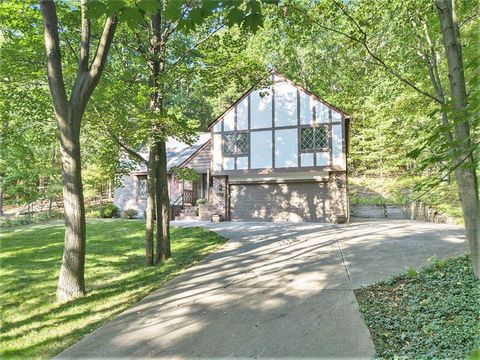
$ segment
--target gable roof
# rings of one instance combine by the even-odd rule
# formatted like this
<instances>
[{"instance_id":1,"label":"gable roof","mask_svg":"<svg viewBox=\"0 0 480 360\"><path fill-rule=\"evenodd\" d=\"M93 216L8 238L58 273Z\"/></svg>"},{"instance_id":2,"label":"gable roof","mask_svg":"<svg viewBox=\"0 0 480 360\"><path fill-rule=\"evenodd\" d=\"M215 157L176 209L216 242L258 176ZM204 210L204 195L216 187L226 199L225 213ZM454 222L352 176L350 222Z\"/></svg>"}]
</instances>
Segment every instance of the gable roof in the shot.
<instances>
[{"instance_id":1,"label":"gable roof","mask_svg":"<svg viewBox=\"0 0 480 360\"><path fill-rule=\"evenodd\" d=\"M346 118L350 118L350 116L342 110L328 102L319 97L308 90L289 79L275 69L272 69L267 77L259 81L251 87L242 95L228 108L220 115L208 125L208 129L209 129L222 119L226 113L227 113L231 110L245 98L263 81L267 80L270 76L274 75L281 78L297 88L303 91L328 107L342 114Z\"/></svg>"},{"instance_id":2,"label":"gable roof","mask_svg":"<svg viewBox=\"0 0 480 360\"><path fill-rule=\"evenodd\" d=\"M198 133L198 139L191 145L172 138L168 139L166 143L167 171L168 171L174 167L179 167L189 160L193 156L210 141L211 134L207 132L205 133ZM138 164L135 168L132 173L137 174L145 174L147 171L146 164ZM141 154L143 158L148 158L148 152L143 152L139 154Z\"/></svg>"},{"instance_id":3,"label":"gable roof","mask_svg":"<svg viewBox=\"0 0 480 360\"><path fill-rule=\"evenodd\" d=\"M196 142L191 145L185 143L174 139L169 140L166 144L167 158L167 170L169 170L173 167L179 167L184 163L191 157L209 141L211 134L209 133L200 133L198 138Z\"/></svg>"}]
</instances>

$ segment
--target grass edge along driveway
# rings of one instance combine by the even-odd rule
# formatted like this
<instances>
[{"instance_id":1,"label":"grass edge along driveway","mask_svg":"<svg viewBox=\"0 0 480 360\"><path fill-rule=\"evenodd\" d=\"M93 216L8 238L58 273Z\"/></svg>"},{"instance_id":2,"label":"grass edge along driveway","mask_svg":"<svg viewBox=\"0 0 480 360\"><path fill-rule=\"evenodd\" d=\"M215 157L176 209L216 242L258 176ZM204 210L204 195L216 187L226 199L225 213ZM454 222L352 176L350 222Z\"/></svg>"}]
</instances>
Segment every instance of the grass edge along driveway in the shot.
<instances>
[{"instance_id":1,"label":"grass edge along driveway","mask_svg":"<svg viewBox=\"0 0 480 360\"><path fill-rule=\"evenodd\" d=\"M62 256L64 229L63 221L15 228L1 233L0 280L2 287L0 294L1 313L0 358L50 358L77 341L115 315L121 312L170 280L186 268L194 264L222 245L227 240L210 231L200 228L171 228L172 258L160 266L145 267L144 235L145 231L144 222L135 220L88 220L87 225L86 284L88 293L86 297L62 304L55 303L56 284Z\"/></svg>"}]
</instances>

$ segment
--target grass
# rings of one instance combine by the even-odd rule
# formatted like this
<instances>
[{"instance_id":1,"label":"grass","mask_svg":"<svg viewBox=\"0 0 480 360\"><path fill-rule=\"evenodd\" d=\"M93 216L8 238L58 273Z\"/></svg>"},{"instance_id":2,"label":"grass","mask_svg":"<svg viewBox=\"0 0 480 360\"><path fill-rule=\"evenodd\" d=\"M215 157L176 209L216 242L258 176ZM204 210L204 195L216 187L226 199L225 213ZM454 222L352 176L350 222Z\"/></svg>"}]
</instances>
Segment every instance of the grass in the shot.
<instances>
[{"instance_id":1,"label":"grass","mask_svg":"<svg viewBox=\"0 0 480 360\"><path fill-rule=\"evenodd\" d=\"M473 269L468 256L464 255L444 260L435 260L418 272L411 269L404 274L391 279L356 291L357 300L374 342L377 357L386 358L438 359L475 358L479 355L480 341L480 281L473 275Z\"/></svg>"},{"instance_id":2,"label":"grass","mask_svg":"<svg viewBox=\"0 0 480 360\"><path fill-rule=\"evenodd\" d=\"M172 250L173 257L160 266L148 267L144 266L144 223L138 220L88 220L87 225L86 280L88 296L61 305L55 302L56 283L62 256L64 227L62 222L28 226L1 232L0 279L2 287L0 295L1 317L0 358L49 358L74 343L113 316L161 286L180 272L223 244L226 240L212 232L199 228L173 228L171 232Z\"/></svg>"}]
</instances>

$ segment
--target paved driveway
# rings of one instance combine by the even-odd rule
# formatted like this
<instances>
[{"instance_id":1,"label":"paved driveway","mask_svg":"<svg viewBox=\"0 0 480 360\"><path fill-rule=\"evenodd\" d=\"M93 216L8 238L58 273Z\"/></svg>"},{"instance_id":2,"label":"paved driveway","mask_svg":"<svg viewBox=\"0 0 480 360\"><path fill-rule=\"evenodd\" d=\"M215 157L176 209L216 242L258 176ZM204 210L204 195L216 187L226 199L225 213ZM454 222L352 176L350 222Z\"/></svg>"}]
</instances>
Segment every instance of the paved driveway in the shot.
<instances>
[{"instance_id":1,"label":"paved driveway","mask_svg":"<svg viewBox=\"0 0 480 360\"><path fill-rule=\"evenodd\" d=\"M426 263L430 256L444 257L462 253L467 249L461 227L400 220L396 221L371 221L355 222L349 225L264 223L205 223L175 222L174 226L204 226L231 239L219 250L169 283L62 353L60 357L202 358L221 357L245 358L250 357L372 357L373 345L367 328L362 319L352 290L412 267L416 268Z\"/></svg>"}]
</instances>

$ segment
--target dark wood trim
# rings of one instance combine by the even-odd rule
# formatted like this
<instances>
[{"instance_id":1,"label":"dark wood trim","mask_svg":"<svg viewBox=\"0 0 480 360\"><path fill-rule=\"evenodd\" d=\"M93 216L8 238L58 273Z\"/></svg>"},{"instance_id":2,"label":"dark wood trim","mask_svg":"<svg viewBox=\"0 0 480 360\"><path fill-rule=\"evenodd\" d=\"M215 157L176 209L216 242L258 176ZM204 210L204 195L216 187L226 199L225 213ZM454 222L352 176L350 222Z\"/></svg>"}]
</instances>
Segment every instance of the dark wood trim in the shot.
<instances>
[{"instance_id":1,"label":"dark wood trim","mask_svg":"<svg viewBox=\"0 0 480 360\"><path fill-rule=\"evenodd\" d=\"M317 100L321 102L330 108L342 114L347 118L351 117L346 113L335 106L322 99L308 90L297 84L291 80L286 77L282 74L275 70L270 71L270 75L273 81L273 75L276 75L282 78L294 86L303 91L309 95L314 97ZM243 92L242 96L220 115L208 125L208 129L215 125L226 113L240 102L252 92L265 78L258 81L244 93Z\"/></svg>"},{"instance_id":2,"label":"dark wood trim","mask_svg":"<svg viewBox=\"0 0 480 360\"><path fill-rule=\"evenodd\" d=\"M337 166L312 166L308 167L303 167L299 169L295 167L285 168L270 168L262 169L228 170L218 171L212 172L212 176L238 175L263 175L284 173L301 172L310 172L314 173L320 171L325 171L330 172L332 171L345 172L345 169Z\"/></svg>"},{"instance_id":3,"label":"dark wood trim","mask_svg":"<svg viewBox=\"0 0 480 360\"><path fill-rule=\"evenodd\" d=\"M292 129L300 127L312 127L327 126L328 122L324 123L314 124L313 125L309 124L293 125L283 126L277 127L271 128L273 127L260 128L250 129L247 131L252 132L262 131L275 130ZM227 133L233 133L236 131L232 130L228 130L230 131L214 132L214 134ZM336 125L342 125L342 122L334 122L331 124ZM243 132L248 130L238 130L238 132Z\"/></svg>"},{"instance_id":4,"label":"dark wood trim","mask_svg":"<svg viewBox=\"0 0 480 360\"><path fill-rule=\"evenodd\" d=\"M330 108L329 110L329 114L328 129L329 143L329 147L330 151L329 152L329 157L328 164L329 166L333 166L333 151L332 144L333 146L332 122L332 112Z\"/></svg>"},{"instance_id":5,"label":"dark wood trim","mask_svg":"<svg viewBox=\"0 0 480 360\"><path fill-rule=\"evenodd\" d=\"M346 117L348 118L351 116L346 113L337 107L326 101L321 98L298 84L289 79L284 75L280 73L276 70L274 70L273 73L278 76L282 78L294 86L302 90L308 94L312 96L325 105L330 108L342 114Z\"/></svg>"},{"instance_id":6,"label":"dark wood trim","mask_svg":"<svg viewBox=\"0 0 480 360\"><path fill-rule=\"evenodd\" d=\"M271 75L272 87L272 134L271 132L272 140L272 160L271 167L275 169L275 89L274 78L274 74Z\"/></svg>"},{"instance_id":7,"label":"dark wood trim","mask_svg":"<svg viewBox=\"0 0 480 360\"><path fill-rule=\"evenodd\" d=\"M225 190L224 188L225 197L224 201L225 205L225 220L230 221L230 192L229 179L228 175L226 176L225 177Z\"/></svg>"},{"instance_id":8,"label":"dark wood trim","mask_svg":"<svg viewBox=\"0 0 480 360\"><path fill-rule=\"evenodd\" d=\"M346 147L345 143L346 139L345 128L345 120L342 116L342 124L341 128L342 132L342 153L344 157L343 159L344 161L345 167L345 169L347 165L346 162Z\"/></svg>"},{"instance_id":9,"label":"dark wood trim","mask_svg":"<svg viewBox=\"0 0 480 360\"><path fill-rule=\"evenodd\" d=\"M313 116L312 127L318 126L317 125L317 102L315 98L314 101L313 112ZM317 157L315 151L313 154L313 163L314 167L317 167ZM298 131L301 133L301 130ZM300 133L300 137L301 139L301 135ZM301 148L301 144L299 147Z\"/></svg>"},{"instance_id":10,"label":"dark wood trim","mask_svg":"<svg viewBox=\"0 0 480 360\"><path fill-rule=\"evenodd\" d=\"M301 119L300 112L300 90L297 88L296 94L297 98L297 167L300 168L301 166L301 156L300 149L301 145L300 140L300 121L301 123L300 117Z\"/></svg>"},{"instance_id":11,"label":"dark wood trim","mask_svg":"<svg viewBox=\"0 0 480 360\"><path fill-rule=\"evenodd\" d=\"M244 99L251 94L251 92L255 90L255 89L267 78L263 77L261 79L256 82L256 83L243 93L239 99L238 99L228 108L214 120L208 125L208 129L209 129L214 125L231 109L239 103Z\"/></svg>"},{"instance_id":12,"label":"dark wood trim","mask_svg":"<svg viewBox=\"0 0 480 360\"><path fill-rule=\"evenodd\" d=\"M234 124L233 128L234 126L234 131L237 131L237 107L236 105L233 109L234 113Z\"/></svg>"},{"instance_id":13,"label":"dark wood trim","mask_svg":"<svg viewBox=\"0 0 480 360\"><path fill-rule=\"evenodd\" d=\"M251 129L251 98L249 93L247 97L248 105L248 110L247 108L248 114L248 152L249 150L248 159L248 164L247 168L250 169L251 167L251 135L250 137Z\"/></svg>"},{"instance_id":14,"label":"dark wood trim","mask_svg":"<svg viewBox=\"0 0 480 360\"><path fill-rule=\"evenodd\" d=\"M234 185L250 185L271 184L277 184L298 183L328 183L328 174L327 174L325 179L320 180L312 179L289 179L273 180L275 179L270 180L262 181L264 180L254 181L249 182L247 181L229 181L229 186Z\"/></svg>"},{"instance_id":15,"label":"dark wood trim","mask_svg":"<svg viewBox=\"0 0 480 360\"><path fill-rule=\"evenodd\" d=\"M221 135L220 133L221 145L220 153L221 155L221 169L224 170L224 158L225 160L224 153L224 141L223 130ZM223 129L223 123L222 125L222 131Z\"/></svg>"}]
</instances>

